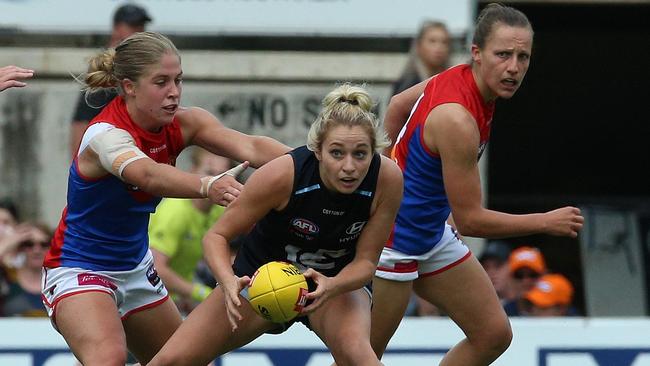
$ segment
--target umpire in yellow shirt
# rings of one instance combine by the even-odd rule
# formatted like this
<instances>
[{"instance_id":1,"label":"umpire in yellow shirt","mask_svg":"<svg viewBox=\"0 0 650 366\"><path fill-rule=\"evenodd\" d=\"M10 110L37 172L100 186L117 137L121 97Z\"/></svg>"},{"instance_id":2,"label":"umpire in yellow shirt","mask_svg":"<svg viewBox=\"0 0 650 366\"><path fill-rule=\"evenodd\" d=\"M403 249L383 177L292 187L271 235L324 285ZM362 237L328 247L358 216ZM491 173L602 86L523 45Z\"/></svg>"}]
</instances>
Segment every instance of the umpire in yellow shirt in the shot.
<instances>
[{"instance_id":1,"label":"umpire in yellow shirt","mask_svg":"<svg viewBox=\"0 0 650 366\"><path fill-rule=\"evenodd\" d=\"M165 198L151 217L149 227L149 235L150 247L154 257L155 266L161 278L181 312L187 314L201 301L209 295L213 289L195 279L196 268L203 256L202 239L205 233L221 215L226 208L212 204L208 199L183 199ZM231 161L200 148L194 148L191 159L193 173L209 176L217 175L231 168Z\"/></svg>"}]
</instances>

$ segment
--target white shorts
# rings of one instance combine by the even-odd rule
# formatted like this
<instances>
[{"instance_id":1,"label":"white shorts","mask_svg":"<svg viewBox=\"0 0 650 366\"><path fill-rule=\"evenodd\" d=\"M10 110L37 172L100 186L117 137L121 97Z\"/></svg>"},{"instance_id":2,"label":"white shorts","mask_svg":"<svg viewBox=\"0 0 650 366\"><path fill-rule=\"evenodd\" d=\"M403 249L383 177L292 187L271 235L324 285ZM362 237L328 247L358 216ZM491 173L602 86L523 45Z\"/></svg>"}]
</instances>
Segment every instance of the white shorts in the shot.
<instances>
[{"instance_id":1,"label":"white shorts","mask_svg":"<svg viewBox=\"0 0 650 366\"><path fill-rule=\"evenodd\" d=\"M138 266L128 271L94 271L80 268L70 267L43 268L42 285L42 299L52 322L55 326L55 312L57 303L67 297L87 292L104 292L112 296L122 320L136 312L157 306L165 301L168 297L168 293L154 266L153 257L149 250Z\"/></svg>"},{"instance_id":2,"label":"white shorts","mask_svg":"<svg viewBox=\"0 0 650 366\"><path fill-rule=\"evenodd\" d=\"M383 248L375 275L380 278L397 281L413 281L419 277L430 276L443 272L461 263L471 256L471 251L458 237L455 230L451 226L446 225L441 240L429 251L419 255L412 255L406 254L388 247Z\"/></svg>"}]
</instances>

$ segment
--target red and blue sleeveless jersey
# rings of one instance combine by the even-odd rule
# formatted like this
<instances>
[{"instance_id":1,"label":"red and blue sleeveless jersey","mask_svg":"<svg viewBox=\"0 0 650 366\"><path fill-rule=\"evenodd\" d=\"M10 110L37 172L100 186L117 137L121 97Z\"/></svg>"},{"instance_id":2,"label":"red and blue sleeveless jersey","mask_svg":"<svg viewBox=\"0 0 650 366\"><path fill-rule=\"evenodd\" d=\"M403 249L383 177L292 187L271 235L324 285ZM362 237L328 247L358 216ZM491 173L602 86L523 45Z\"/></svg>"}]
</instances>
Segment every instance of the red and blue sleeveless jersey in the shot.
<instances>
[{"instance_id":1,"label":"red and blue sleeveless jersey","mask_svg":"<svg viewBox=\"0 0 650 366\"><path fill-rule=\"evenodd\" d=\"M121 271L133 269L144 257L148 249L148 223L150 215L162 198L148 194L110 174L97 178L85 177L78 169L78 158L74 158L69 173L67 199L67 204L53 238L51 247L44 260L44 267L78 267L90 270L105 271ZM89 126L99 123L107 123L130 133L139 149L156 162L174 165L177 157L184 147L180 126L176 119L155 133L144 130L134 123L127 112L123 97L116 97L91 122Z\"/></svg>"},{"instance_id":2,"label":"red and blue sleeveless jersey","mask_svg":"<svg viewBox=\"0 0 650 366\"><path fill-rule=\"evenodd\" d=\"M402 170L404 178L404 196L390 237L386 246L406 254L417 255L430 251L441 239L447 219L451 211L446 195L442 173L442 162L439 155L435 154L425 145L423 135L425 122L430 112L439 105L450 103L460 104L473 116L480 132L480 145L476 147L479 159L489 139L491 122L494 110L494 102L485 103L474 80L470 65L458 65L438 74L429 81L413 109L407 122L400 132L393 151L393 157Z\"/></svg>"}]
</instances>

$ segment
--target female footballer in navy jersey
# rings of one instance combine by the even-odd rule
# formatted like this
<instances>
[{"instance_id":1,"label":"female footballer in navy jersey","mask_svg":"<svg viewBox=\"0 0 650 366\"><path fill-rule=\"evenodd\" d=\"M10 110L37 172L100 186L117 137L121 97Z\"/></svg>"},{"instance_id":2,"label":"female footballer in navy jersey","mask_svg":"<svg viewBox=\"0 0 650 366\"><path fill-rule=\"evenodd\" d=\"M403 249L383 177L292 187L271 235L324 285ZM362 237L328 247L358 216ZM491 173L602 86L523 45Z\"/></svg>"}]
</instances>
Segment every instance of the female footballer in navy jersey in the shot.
<instances>
[{"instance_id":1,"label":"female footballer in navy jersey","mask_svg":"<svg viewBox=\"0 0 650 366\"><path fill-rule=\"evenodd\" d=\"M383 244L387 238L402 197L402 178L397 164L377 153L389 143L371 110L370 96L362 88L344 84L328 94L323 101L323 108L310 130L306 147L300 147L260 168L248 180L238 199L231 204L220 219L203 239L206 258L220 285L202 304L197 307L149 365L204 365L218 356L246 344L266 332L279 333L290 325L272 323L255 314L241 292L257 268L270 261L279 260L289 261L306 270L303 274L318 286L306 296L312 303L305 307L298 321L305 323L323 340L339 365L380 365L370 345L370 297L363 287L372 279ZM244 233L248 234L231 268L229 259L228 241Z\"/></svg>"}]
</instances>

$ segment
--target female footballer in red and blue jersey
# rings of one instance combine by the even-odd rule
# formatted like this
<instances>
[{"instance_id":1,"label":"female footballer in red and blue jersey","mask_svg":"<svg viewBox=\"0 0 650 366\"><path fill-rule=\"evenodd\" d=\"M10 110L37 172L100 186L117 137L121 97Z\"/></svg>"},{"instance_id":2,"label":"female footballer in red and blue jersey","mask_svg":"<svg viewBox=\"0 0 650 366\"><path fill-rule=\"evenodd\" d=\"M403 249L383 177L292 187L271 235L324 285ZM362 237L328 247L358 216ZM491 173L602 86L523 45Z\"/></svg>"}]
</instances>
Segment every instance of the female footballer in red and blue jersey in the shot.
<instances>
[{"instance_id":1,"label":"female footballer in red and blue jersey","mask_svg":"<svg viewBox=\"0 0 650 366\"><path fill-rule=\"evenodd\" d=\"M127 349L144 365L148 362L181 323L181 317L155 270L147 236L149 217L162 197L208 198L214 203L226 206L237 197L243 186L233 178L250 164L258 167L289 150L286 146L270 138L246 135L223 126L213 115L199 108L180 106L183 73L178 51L170 40L158 33L142 32L130 36L113 49L105 50L91 59L84 81L89 89L116 88L120 94L89 124L70 170L66 207L44 263L42 297L53 324L62 335L81 364L125 364ZM244 163L218 176L203 176L185 172L173 166L181 150L190 145L198 145L210 151Z\"/></svg>"},{"instance_id":2,"label":"female footballer in red and blue jersey","mask_svg":"<svg viewBox=\"0 0 650 366\"><path fill-rule=\"evenodd\" d=\"M383 250L373 282L373 299L371 340L375 352L381 357L390 338L399 325L413 290L423 299L437 306L461 328L466 338L453 347L442 360L441 365L479 366L491 364L508 346L512 336L509 323L487 274L447 221L451 218L460 234L474 237L497 238L542 233L575 237L584 222L578 208L566 207L544 213L521 215L512 215L483 208L478 160L488 142L495 100L512 97L521 84L528 68L532 49L533 30L525 15L516 9L491 3L480 13L471 47L472 63L453 67L394 97L386 111L385 123L390 137L397 137L392 155L402 170L404 177L404 197L389 240Z\"/></svg>"},{"instance_id":3,"label":"female footballer in red and blue jersey","mask_svg":"<svg viewBox=\"0 0 650 366\"><path fill-rule=\"evenodd\" d=\"M148 237L147 232L149 217L162 198L145 192L110 173L98 178L87 177L79 171L78 160L76 156L70 169L68 181L68 203L54 236L51 248L43 263L46 268L67 267L77 267L90 270L107 271L121 271L133 269L144 257L148 249ZM180 127L176 118L156 133L147 131L135 124L129 116L123 97L117 97L90 123L80 147L81 152L95 136L115 128L124 130L132 136L137 147L148 157L156 162L173 166L184 145Z\"/></svg>"},{"instance_id":4,"label":"female footballer in red and blue jersey","mask_svg":"<svg viewBox=\"0 0 650 366\"><path fill-rule=\"evenodd\" d=\"M439 105L447 103L455 103L465 107L474 118L480 134L480 142L477 154L478 159L488 141L492 117L494 110L494 102L484 102L473 79L470 65L460 65L432 78L419 100L411 117L398 136L392 156L403 171L405 195L390 239L386 246L402 253L412 255L421 255L431 250L439 244L446 228L446 221L451 211L445 191L440 155L431 151L424 142L424 131L426 118L429 112ZM391 268L380 265L380 271L391 272ZM432 271L453 263L445 263L441 266L435 266ZM470 253L463 248L465 254ZM393 270L398 274L400 270Z\"/></svg>"}]
</instances>

